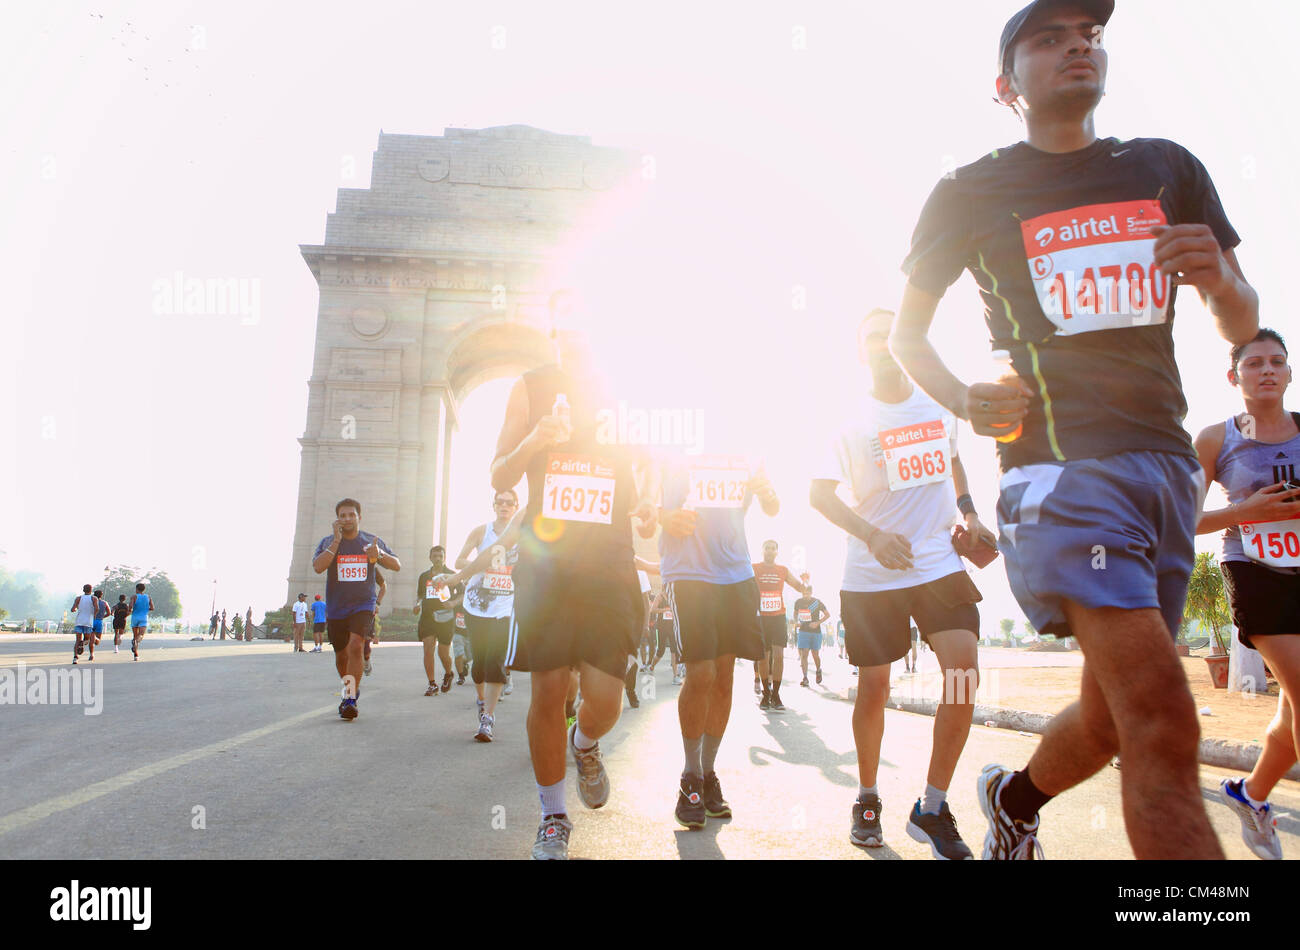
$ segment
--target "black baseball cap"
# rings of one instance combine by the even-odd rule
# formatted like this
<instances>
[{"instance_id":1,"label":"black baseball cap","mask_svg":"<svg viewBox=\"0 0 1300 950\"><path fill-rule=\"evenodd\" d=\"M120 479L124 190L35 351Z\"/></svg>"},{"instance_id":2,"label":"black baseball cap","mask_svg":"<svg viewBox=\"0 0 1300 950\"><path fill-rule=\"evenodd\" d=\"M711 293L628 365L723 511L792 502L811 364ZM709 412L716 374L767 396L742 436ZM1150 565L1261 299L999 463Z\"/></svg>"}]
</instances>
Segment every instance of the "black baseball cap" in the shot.
<instances>
[{"instance_id":1,"label":"black baseball cap","mask_svg":"<svg viewBox=\"0 0 1300 950\"><path fill-rule=\"evenodd\" d=\"M1006 72L1008 53L1014 46L1021 31L1032 17L1055 7L1068 6L1076 6L1095 17L1100 24L1106 25L1113 14L1115 5L1114 0L1036 0L1017 13L1007 22L1003 29L999 46L998 67L1000 76Z\"/></svg>"}]
</instances>

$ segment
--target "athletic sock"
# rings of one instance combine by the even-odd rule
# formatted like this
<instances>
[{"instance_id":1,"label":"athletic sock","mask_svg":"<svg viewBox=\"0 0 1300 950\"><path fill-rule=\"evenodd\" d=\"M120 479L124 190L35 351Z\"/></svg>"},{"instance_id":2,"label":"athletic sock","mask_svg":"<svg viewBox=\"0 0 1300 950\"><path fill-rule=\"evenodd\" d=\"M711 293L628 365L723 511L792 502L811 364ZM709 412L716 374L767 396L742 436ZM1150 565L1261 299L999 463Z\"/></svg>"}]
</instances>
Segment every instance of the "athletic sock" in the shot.
<instances>
[{"instance_id":1,"label":"athletic sock","mask_svg":"<svg viewBox=\"0 0 1300 950\"><path fill-rule=\"evenodd\" d=\"M566 701L566 719L576 717L576 708L573 702Z\"/></svg>"},{"instance_id":2,"label":"athletic sock","mask_svg":"<svg viewBox=\"0 0 1300 950\"><path fill-rule=\"evenodd\" d=\"M722 740L721 736L716 737L705 732L702 737L701 755L702 773L706 775L715 771L714 770L716 756Z\"/></svg>"},{"instance_id":3,"label":"athletic sock","mask_svg":"<svg viewBox=\"0 0 1300 950\"><path fill-rule=\"evenodd\" d=\"M575 722L573 737L573 744L576 749L580 751L588 751L597 744L597 740L586 736L582 731L580 726Z\"/></svg>"},{"instance_id":4,"label":"athletic sock","mask_svg":"<svg viewBox=\"0 0 1300 950\"><path fill-rule=\"evenodd\" d=\"M1027 768L1016 772L1003 782L997 795L1001 806L1008 816L1018 821L1025 822L1032 821L1039 811L1053 796L1045 794L1034 785L1029 776Z\"/></svg>"},{"instance_id":5,"label":"athletic sock","mask_svg":"<svg viewBox=\"0 0 1300 950\"><path fill-rule=\"evenodd\" d=\"M702 748L704 736L702 735L693 739L683 736L683 744L685 755L685 768L682 776L691 775L703 779L702 756Z\"/></svg>"},{"instance_id":6,"label":"athletic sock","mask_svg":"<svg viewBox=\"0 0 1300 950\"><path fill-rule=\"evenodd\" d=\"M865 803L869 796L874 796L878 797L878 788L874 785L868 788L859 784L858 800Z\"/></svg>"},{"instance_id":7,"label":"athletic sock","mask_svg":"<svg viewBox=\"0 0 1300 950\"><path fill-rule=\"evenodd\" d=\"M922 800L920 808L922 814L938 815L946 799L946 790L939 789L927 783Z\"/></svg>"},{"instance_id":8,"label":"athletic sock","mask_svg":"<svg viewBox=\"0 0 1300 950\"><path fill-rule=\"evenodd\" d=\"M1238 785L1241 796L1255 809L1258 810L1267 802L1267 798L1258 801L1251 797L1247 789L1245 779L1240 779Z\"/></svg>"},{"instance_id":9,"label":"athletic sock","mask_svg":"<svg viewBox=\"0 0 1300 950\"><path fill-rule=\"evenodd\" d=\"M547 786L538 785L539 798L543 817L565 814L565 780L561 778L560 782Z\"/></svg>"}]
</instances>

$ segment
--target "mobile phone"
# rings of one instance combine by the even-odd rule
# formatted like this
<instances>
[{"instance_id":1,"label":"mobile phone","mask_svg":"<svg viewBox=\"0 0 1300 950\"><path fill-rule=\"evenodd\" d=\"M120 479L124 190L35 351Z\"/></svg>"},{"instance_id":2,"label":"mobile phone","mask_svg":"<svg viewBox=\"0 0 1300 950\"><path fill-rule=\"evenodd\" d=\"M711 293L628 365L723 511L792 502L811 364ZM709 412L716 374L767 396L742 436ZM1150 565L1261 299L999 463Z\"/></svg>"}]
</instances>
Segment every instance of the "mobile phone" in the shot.
<instances>
[{"instance_id":1,"label":"mobile phone","mask_svg":"<svg viewBox=\"0 0 1300 950\"><path fill-rule=\"evenodd\" d=\"M1294 479L1289 479L1284 482L1284 486L1287 491L1300 489L1300 482ZM1284 503L1295 503L1300 500L1296 498L1287 498Z\"/></svg>"}]
</instances>

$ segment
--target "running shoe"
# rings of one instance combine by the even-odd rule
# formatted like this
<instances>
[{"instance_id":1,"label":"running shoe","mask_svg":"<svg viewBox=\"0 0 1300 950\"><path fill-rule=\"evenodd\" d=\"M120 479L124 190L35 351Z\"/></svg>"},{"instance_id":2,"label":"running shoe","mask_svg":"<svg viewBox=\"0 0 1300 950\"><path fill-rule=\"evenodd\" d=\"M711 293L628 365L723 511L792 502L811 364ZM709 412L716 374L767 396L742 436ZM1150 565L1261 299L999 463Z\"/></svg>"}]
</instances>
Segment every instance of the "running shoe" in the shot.
<instances>
[{"instance_id":1,"label":"running shoe","mask_svg":"<svg viewBox=\"0 0 1300 950\"><path fill-rule=\"evenodd\" d=\"M786 708L780 698L778 689L773 688L771 692L771 710L777 712L783 712Z\"/></svg>"},{"instance_id":2,"label":"running shoe","mask_svg":"<svg viewBox=\"0 0 1300 950\"><path fill-rule=\"evenodd\" d=\"M769 710L771 707L771 700L770 693L765 691L762 695L759 705L760 710Z\"/></svg>"},{"instance_id":3,"label":"running shoe","mask_svg":"<svg viewBox=\"0 0 1300 950\"><path fill-rule=\"evenodd\" d=\"M346 698L340 705L340 716L344 719L350 721L358 717L358 713L357 702L355 698Z\"/></svg>"},{"instance_id":4,"label":"running shoe","mask_svg":"<svg viewBox=\"0 0 1300 950\"><path fill-rule=\"evenodd\" d=\"M1281 860L1283 856L1282 848L1276 832L1276 818L1272 817L1270 805L1266 802L1257 810L1244 796L1244 779L1224 779L1220 784L1221 798L1240 818L1243 840L1255 855L1263 860Z\"/></svg>"},{"instance_id":5,"label":"running shoe","mask_svg":"<svg viewBox=\"0 0 1300 950\"><path fill-rule=\"evenodd\" d=\"M489 742L493 741L493 733L494 717L484 714L480 716L480 723L479 728L474 737L475 740L481 742Z\"/></svg>"},{"instance_id":6,"label":"running shoe","mask_svg":"<svg viewBox=\"0 0 1300 950\"><path fill-rule=\"evenodd\" d=\"M452 673L448 672L444 675L440 689L443 693L450 691L453 677Z\"/></svg>"},{"instance_id":7,"label":"running shoe","mask_svg":"<svg viewBox=\"0 0 1300 950\"><path fill-rule=\"evenodd\" d=\"M805 688L809 687L809 681L805 675L801 681L800 686Z\"/></svg>"},{"instance_id":8,"label":"running shoe","mask_svg":"<svg viewBox=\"0 0 1300 950\"><path fill-rule=\"evenodd\" d=\"M463 672L459 674L456 680L456 686L464 685L467 676Z\"/></svg>"},{"instance_id":9,"label":"running shoe","mask_svg":"<svg viewBox=\"0 0 1300 950\"><path fill-rule=\"evenodd\" d=\"M871 795L864 801L860 799L853 803L850 842L858 847L883 847L883 834L880 822L882 808L879 796Z\"/></svg>"},{"instance_id":10,"label":"running shoe","mask_svg":"<svg viewBox=\"0 0 1300 950\"><path fill-rule=\"evenodd\" d=\"M911 812L906 827L909 836L920 843L929 844L933 857L939 860L974 860L972 852L959 835L954 819L946 801L942 805L938 814L921 813L920 808L921 802L918 798Z\"/></svg>"},{"instance_id":11,"label":"running shoe","mask_svg":"<svg viewBox=\"0 0 1300 950\"><path fill-rule=\"evenodd\" d=\"M578 791L585 806L592 809L599 808L607 802L610 791L610 783L602 759L598 743L586 750L578 750L574 744L576 720L574 726L570 727L568 734L568 744L578 770Z\"/></svg>"},{"instance_id":12,"label":"running shoe","mask_svg":"<svg viewBox=\"0 0 1300 950\"><path fill-rule=\"evenodd\" d=\"M823 675L822 671L819 667L816 671L816 675L815 680L818 685L821 685L823 681Z\"/></svg>"},{"instance_id":13,"label":"running shoe","mask_svg":"<svg viewBox=\"0 0 1300 950\"><path fill-rule=\"evenodd\" d=\"M1037 814L1029 824L1011 818L1001 807L999 799L1001 785L1013 771L996 764L990 764L981 771L977 781L977 796L982 810L989 824L982 853L982 860L1040 860L1044 857L1042 848L1036 837L1040 823Z\"/></svg>"},{"instance_id":14,"label":"running shoe","mask_svg":"<svg viewBox=\"0 0 1300 950\"><path fill-rule=\"evenodd\" d=\"M368 659L364 662L363 675L371 675L373 670L371 661Z\"/></svg>"},{"instance_id":15,"label":"running shoe","mask_svg":"<svg viewBox=\"0 0 1300 950\"><path fill-rule=\"evenodd\" d=\"M723 796L716 772L710 772L704 776L702 794L705 813L709 818L732 818L732 813L730 807Z\"/></svg>"},{"instance_id":16,"label":"running shoe","mask_svg":"<svg viewBox=\"0 0 1300 950\"><path fill-rule=\"evenodd\" d=\"M114 647L114 653L117 654L120 652L119 647L120 646L116 645Z\"/></svg>"},{"instance_id":17,"label":"running shoe","mask_svg":"<svg viewBox=\"0 0 1300 950\"><path fill-rule=\"evenodd\" d=\"M568 860L567 847L573 825L565 815L552 815L544 818L539 826L536 840L532 850L532 858L536 860Z\"/></svg>"},{"instance_id":18,"label":"running shoe","mask_svg":"<svg viewBox=\"0 0 1300 950\"><path fill-rule=\"evenodd\" d=\"M676 686L681 686L682 681L679 675L678 676L675 671L673 677L671 681L671 685Z\"/></svg>"},{"instance_id":19,"label":"running shoe","mask_svg":"<svg viewBox=\"0 0 1300 950\"><path fill-rule=\"evenodd\" d=\"M505 687L502 694L504 696L510 696L513 692L513 683L511 674L507 672L506 677Z\"/></svg>"},{"instance_id":20,"label":"running shoe","mask_svg":"<svg viewBox=\"0 0 1300 950\"><path fill-rule=\"evenodd\" d=\"M439 692L437 684L429 683L427 688L424 694L426 697L431 696L436 696Z\"/></svg>"},{"instance_id":21,"label":"running shoe","mask_svg":"<svg viewBox=\"0 0 1300 950\"><path fill-rule=\"evenodd\" d=\"M679 823L687 828L695 830L704 828L706 824L707 814L703 800L703 780L693 775L684 775L681 779L675 813L675 818Z\"/></svg>"}]
</instances>

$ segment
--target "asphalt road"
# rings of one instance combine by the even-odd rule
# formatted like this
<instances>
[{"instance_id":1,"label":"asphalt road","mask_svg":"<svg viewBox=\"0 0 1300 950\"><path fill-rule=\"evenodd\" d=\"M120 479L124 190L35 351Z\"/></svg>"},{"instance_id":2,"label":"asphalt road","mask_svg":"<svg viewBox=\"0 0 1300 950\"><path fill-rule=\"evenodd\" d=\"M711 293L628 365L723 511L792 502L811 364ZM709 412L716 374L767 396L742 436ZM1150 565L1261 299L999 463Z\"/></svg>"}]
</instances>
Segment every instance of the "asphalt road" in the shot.
<instances>
[{"instance_id":1,"label":"asphalt road","mask_svg":"<svg viewBox=\"0 0 1300 950\"><path fill-rule=\"evenodd\" d=\"M481 745L471 738L478 724L471 684L428 699L417 644L384 644L374 652L375 674L364 681L359 718L350 724L337 718L338 690L331 653L294 655L282 644L217 642L150 636L139 663L101 647L92 668L102 674L99 715L73 705L0 704L0 857L33 859L134 858L527 858L539 815L524 726L530 678L517 673L515 691L498 709L496 742ZM886 847L864 852L848 844L847 833L857 777L846 690L853 682L848 666L832 656L822 688L800 689L793 649L788 654L783 715L758 711L749 671L738 667L732 719L716 767L735 817L693 833L679 828L672 817L682 753L671 674L663 663L639 710L628 709L602 745L614 789L606 808L584 810L570 781L569 810L576 824L569 853L575 858L835 858L858 861L930 858L929 849L905 835L906 814L924 786L932 718L888 710L880 779ZM1048 859L1129 858L1120 805L1120 772L1110 768L1047 806L1040 837ZM1039 737L975 726L950 791L950 804L967 841L978 854L985 827L975 797L975 777L986 762L1018 766L1028 759ZM0 668L67 669L71 638L0 640ZM1202 767L1201 780L1212 821L1231 859L1255 860L1240 839L1238 821L1216 797L1223 770ZM1283 782L1272 798L1287 857L1300 857L1300 784Z\"/></svg>"}]
</instances>

